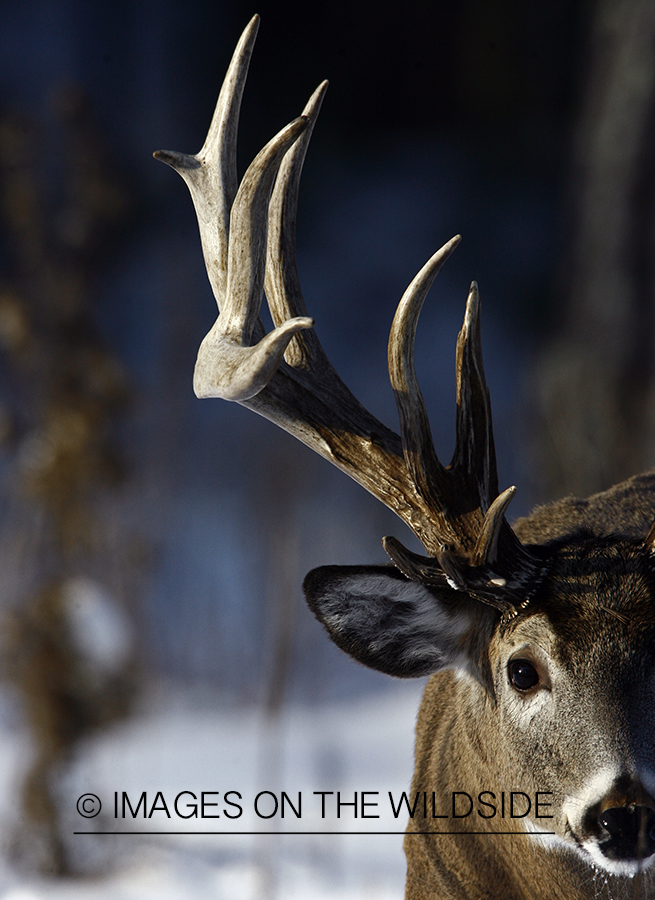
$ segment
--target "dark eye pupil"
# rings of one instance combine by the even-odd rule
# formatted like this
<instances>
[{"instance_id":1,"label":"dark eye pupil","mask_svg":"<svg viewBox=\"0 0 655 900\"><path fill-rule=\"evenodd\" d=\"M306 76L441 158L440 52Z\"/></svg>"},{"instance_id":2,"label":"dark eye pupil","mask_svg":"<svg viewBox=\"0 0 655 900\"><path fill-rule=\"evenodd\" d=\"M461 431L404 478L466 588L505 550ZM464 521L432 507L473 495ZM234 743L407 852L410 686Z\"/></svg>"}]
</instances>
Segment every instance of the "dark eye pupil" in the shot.
<instances>
[{"instance_id":1,"label":"dark eye pupil","mask_svg":"<svg viewBox=\"0 0 655 900\"><path fill-rule=\"evenodd\" d=\"M539 676L533 665L528 660L515 660L510 663L509 670L511 682L518 690L525 691L535 686L539 681Z\"/></svg>"}]
</instances>

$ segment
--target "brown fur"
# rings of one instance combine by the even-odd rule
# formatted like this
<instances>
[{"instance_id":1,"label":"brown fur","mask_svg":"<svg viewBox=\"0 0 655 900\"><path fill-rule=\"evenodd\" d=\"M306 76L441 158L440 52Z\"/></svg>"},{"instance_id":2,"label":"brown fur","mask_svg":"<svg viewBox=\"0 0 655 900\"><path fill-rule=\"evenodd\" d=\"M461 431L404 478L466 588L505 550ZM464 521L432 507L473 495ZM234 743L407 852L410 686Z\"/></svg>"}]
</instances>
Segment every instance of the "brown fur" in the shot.
<instances>
[{"instance_id":1,"label":"brown fur","mask_svg":"<svg viewBox=\"0 0 655 900\"><path fill-rule=\"evenodd\" d=\"M533 755L519 730L513 733L503 712L502 697L493 697L480 685L444 670L432 676L426 687L417 723L416 766L411 792L435 792L437 810L448 809L452 791L465 791L474 796L481 790L555 790L553 812L557 812L568 778L573 784L576 768L584 771L586 756L593 757L599 731L631 760L645 749L654 766L652 691L655 647L655 608L650 560L641 543L655 517L655 473L633 478L585 501L569 498L539 509L513 527L524 543L550 546L552 571L519 623L503 635L498 627L488 649L496 686L502 678L503 644L522 639L531 631L558 657L577 680L582 696L570 699L569 718L564 714L545 731L547 754L540 739ZM521 819L501 823L476 816L475 821L425 818L419 805L419 814L409 821L405 843L408 866L406 900L445 898L454 900L592 900L655 896L655 879L651 870L632 879L600 873L570 850L543 849L524 831ZM419 832L454 828L484 831L483 835L424 835ZM516 831L515 835L490 834L502 830ZM544 830L552 829L548 819L544 819Z\"/></svg>"}]
</instances>

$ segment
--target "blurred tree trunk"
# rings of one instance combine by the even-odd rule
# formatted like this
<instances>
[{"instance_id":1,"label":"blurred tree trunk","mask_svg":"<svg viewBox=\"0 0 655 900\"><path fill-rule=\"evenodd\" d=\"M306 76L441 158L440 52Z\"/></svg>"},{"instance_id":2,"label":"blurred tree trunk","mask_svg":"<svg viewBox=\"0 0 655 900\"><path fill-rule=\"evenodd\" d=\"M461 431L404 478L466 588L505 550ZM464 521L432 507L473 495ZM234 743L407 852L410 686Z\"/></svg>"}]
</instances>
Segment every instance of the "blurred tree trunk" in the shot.
<instances>
[{"instance_id":1,"label":"blurred tree trunk","mask_svg":"<svg viewBox=\"0 0 655 900\"><path fill-rule=\"evenodd\" d=\"M650 0L599 0L592 14L586 78L574 140L570 192L573 209L572 235L564 278L565 303L559 333L546 350L537 377L539 401L546 425L546 439L542 447L541 479L549 498L568 493L586 495L653 465L654 374L653 369L653 273L655 158L655 4Z\"/></svg>"},{"instance_id":2,"label":"blurred tree trunk","mask_svg":"<svg viewBox=\"0 0 655 900\"><path fill-rule=\"evenodd\" d=\"M6 259L0 282L0 372L2 376L0 435L4 437L1 491L4 510L0 549L5 605L2 627L2 674L16 684L32 741L32 757L21 792L22 818L14 836L12 851L19 863L57 876L74 870L64 837L56 781L80 741L96 729L127 714L136 680L127 623L119 600L129 579L129 539L116 524L115 491L125 475L115 435L130 392L119 362L104 346L94 321L94 286L107 249L124 225L129 198L107 165L86 99L74 88L55 94L50 116L37 123L0 111L0 234Z\"/></svg>"}]
</instances>

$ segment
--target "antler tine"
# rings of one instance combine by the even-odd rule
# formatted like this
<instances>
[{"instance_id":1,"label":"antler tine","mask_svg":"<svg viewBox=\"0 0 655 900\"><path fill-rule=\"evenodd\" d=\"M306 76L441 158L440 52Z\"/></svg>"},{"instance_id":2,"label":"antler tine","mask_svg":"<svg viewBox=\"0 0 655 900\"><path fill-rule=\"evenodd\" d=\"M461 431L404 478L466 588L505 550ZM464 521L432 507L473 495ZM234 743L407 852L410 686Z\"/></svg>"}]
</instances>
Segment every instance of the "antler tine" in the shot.
<instances>
[{"instance_id":1,"label":"antler tine","mask_svg":"<svg viewBox=\"0 0 655 900\"><path fill-rule=\"evenodd\" d=\"M490 401L483 368L480 331L480 302L477 284L473 282L468 296L463 326L458 337L456 354L457 396L456 446L451 466L452 471L474 481L477 485L478 497L483 513L487 510L498 494L498 485Z\"/></svg>"},{"instance_id":2,"label":"antler tine","mask_svg":"<svg viewBox=\"0 0 655 900\"><path fill-rule=\"evenodd\" d=\"M264 285L269 203L275 178L285 153L307 127L308 119L300 117L288 125L265 146L248 168L243 178L231 211L228 253L228 274L225 304L221 312L222 334L236 338L246 344L250 344L262 301Z\"/></svg>"},{"instance_id":3,"label":"antler tine","mask_svg":"<svg viewBox=\"0 0 655 900\"><path fill-rule=\"evenodd\" d=\"M441 490L444 480L444 469L437 457L433 444L428 417L415 373L414 362L414 346L417 323L424 300L440 268L461 240L460 236L455 236L431 257L415 277L403 295L393 320L388 343L388 361L390 380L395 395L399 416L405 461L419 492L427 499L435 501L441 508L445 505Z\"/></svg>"},{"instance_id":4,"label":"antler tine","mask_svg":"<svg viewBox=\"0 0 655 900\"><path fill-rule=\"evenodd\" d=\"M285 156L277 176L269 208L269 224L265 289L273 322L277 327L292 317L307 315L296 264L296 219L300 178L306 154L316 121L329 83L325 80L314 92L303 110L302 115L308 119L308 124L302 135ZM319 359L325 356L313 330L300 335L290 342L285 353L286 361L292 366L305 367L309 364L308 355Z\"/></svg>"},{"instance_id":5,"label":"antler tine","mask_svg":"<svg viewBox=\"0 0 655 900\"><path fill-rule=\"evenodd\" d=\"M497 496L487 511L482 524L471 559L472 565L493 565L498 557L499 539L505 522L504 517L505 512L516 492L516 486L511 486Z\"/></svg>"},{"instance_id":6,"label":"antler tine","mask_svg":"<svg viewBox=\"0 0 655 900\"><path fill-rule=\"evenodd\" d=\"M261 340L251 346L263 296L269 201L275 177L284 154L306 127L307 119L299 118L285 128L265 146L248 168L236 196L231 213L226 297L218 319L200 346L194 374L194 389L198 397L217 397L242 402L258 394L275 374L288 343L297 331L313 327L313 320L308 317L294 317L264 336L261 326L256 337Z\"/></svg>"},{"instance_id":7,"label":"antler tine","mask_svg":"<svg viewBox=\"0 0 655 900\"><path fill-rule=\"evenodd\" d=\"M269 307L274 324L279 327L295 318L307 315L296 263L296 219L300 178L307 150L328 85L324 80L311 96L301 114L308 119L307 128L284 157L279 169L269 206L269 220L265 289ZM360 404L335 371L314 330L308 329L296 333L285 350L285 360L297 373L303 372L314 396L321 399L330 407L348 411L375 433L380 434L380 426Z\"/></svg>"},{"instance_id":8,"label":"antler tine","mask_svg":"<svg viewBox=\"0 0 655 900\"><path fill-rule=\"evenodd\" d=\"M222 86L206 139L201 150L196 156L170 151L157 151L153 156L174 168L184 179L190 191L198 219L204 258L213 293L220 310L227 291L227 265L230 212L238 187L236 156L237 132L242 98L255 41L259 26L259 16L255 14L242 34L234 53Z\"/></svg>"},{"instance_id":9,"label":"antler tine","mask_svg":"<svg viewBox=\"0 0 655 900\"><path fill-rule=\"evenodd\" d=\"M216 106L204 144L198 156L215 169L220 181L223 198L224 222L228 223L231 206L238 188L237 162L236 156L238 127L241 104L255 42L259 29L260 17L255 14L244 30L237 44L220 90Z\"/></svg>"}]
</instances>

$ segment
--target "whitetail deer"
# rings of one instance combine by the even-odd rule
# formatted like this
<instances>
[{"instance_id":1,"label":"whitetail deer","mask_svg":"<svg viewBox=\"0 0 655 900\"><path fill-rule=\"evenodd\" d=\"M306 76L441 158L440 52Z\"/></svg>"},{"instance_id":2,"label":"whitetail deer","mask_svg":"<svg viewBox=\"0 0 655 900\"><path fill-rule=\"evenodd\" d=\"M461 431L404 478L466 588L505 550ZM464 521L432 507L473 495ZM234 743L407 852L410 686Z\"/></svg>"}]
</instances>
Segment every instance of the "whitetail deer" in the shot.
<instances>
[{"instance_id":1,"label":"whitetail deer","mask_svg":"<svg viewBox=\"0 0 655 900\"><path fill-rule=\"evenodd\" d=\"M472 285L457 346L457 423L455 457L446 468L437 459L413 364L415 330L420 309L435 275L460 239L453 238L426 263L403 296L393 321L389 343L389 372L399 411L400 437L380 423L359 404L333 370L316 337L301 294L295 262L294 237L298 183L306 149L326 87L321 84L299 118L282 130L256 157L238 187L235 145L239 108L258 23L255 16L243 34L227 74L205 144L196 156L164 151L154 154L183 175L195 203L206 266L221 314L200 347L194 379L196 396L234 399L281 426L351 476L397 514L423 543L427 557L409 551L392 537L383 541L393 565L317 568L306 577L304 587L310 607L338 645L360 662L394 676L430 675L418 720L415 775L410 798L418 799L404 839L408 866L406 898L525 899L655 897L655 748L655 473L639 476L587 500L565 499L509 526L504 515L515 488L499 493L488 394L481 359L478 290ZM443 818L456 792L468 792L475 805L470 818ZM275 328L267 335L258 317L264 289ZM512 792L522 792L524 806L514 817L503 805Z\"/></svg>"}]
</instances>

